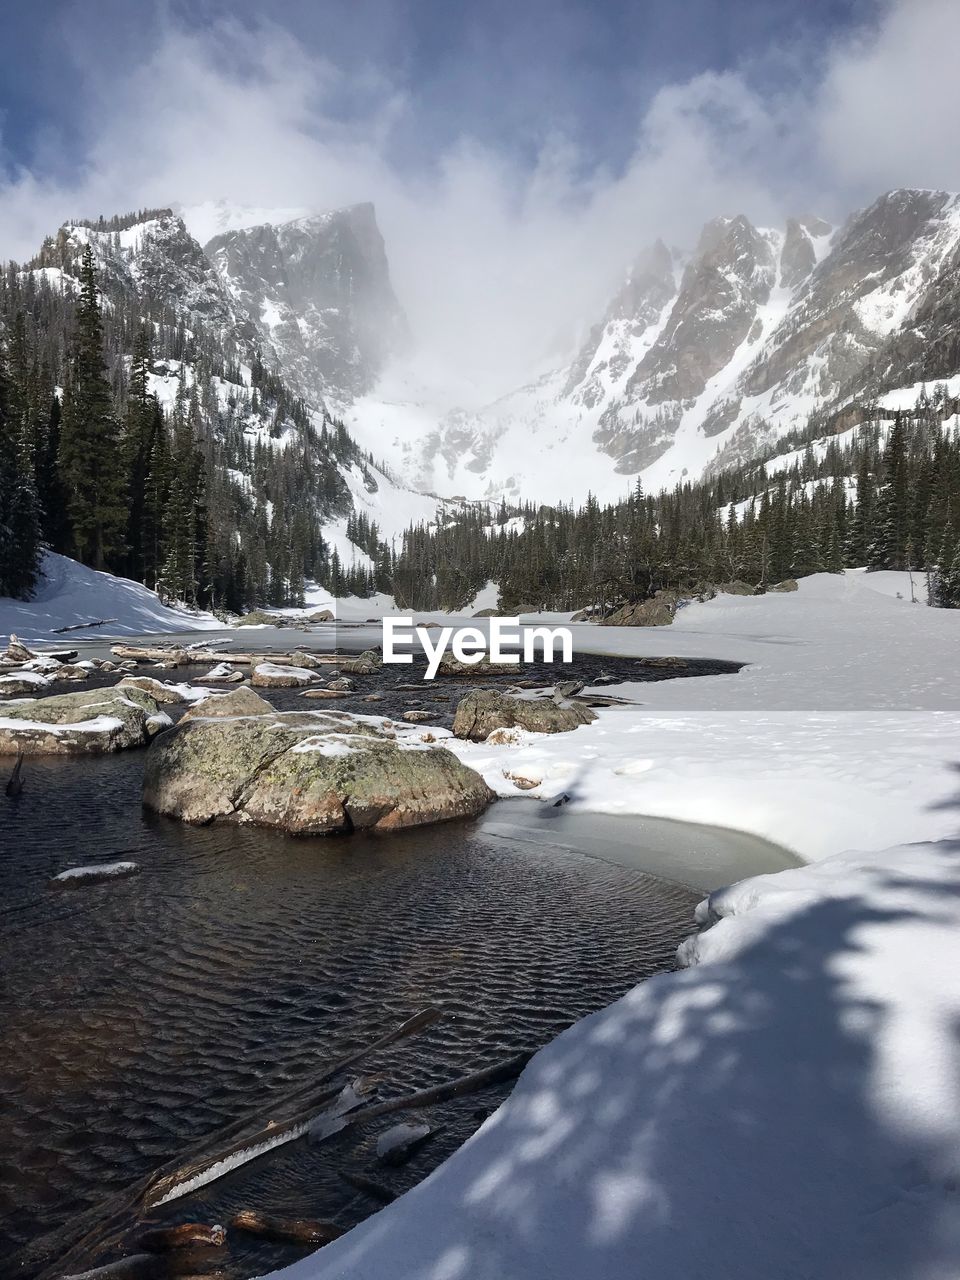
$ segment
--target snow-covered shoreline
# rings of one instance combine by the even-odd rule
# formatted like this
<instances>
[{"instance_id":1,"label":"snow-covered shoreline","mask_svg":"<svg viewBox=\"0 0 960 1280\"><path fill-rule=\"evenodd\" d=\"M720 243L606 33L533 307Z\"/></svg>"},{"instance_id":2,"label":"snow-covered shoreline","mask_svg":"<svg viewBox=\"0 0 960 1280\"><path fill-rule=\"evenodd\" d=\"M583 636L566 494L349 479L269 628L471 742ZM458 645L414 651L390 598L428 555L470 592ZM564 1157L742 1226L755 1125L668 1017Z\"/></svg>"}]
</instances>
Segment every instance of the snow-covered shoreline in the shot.
<instances>
[{"instance_id":1,"label":"snow-covered shoreline","mask_svg":"<svg viewBox=\"0 0 960 1280\"><path fill-rule=\"evenodd\" d=\"M929 611L850 576L804 580L796 596L725 599L685 609L672 627L642 633L592 629L599 651L743 658L753 665L738 675L617 687L643 705L603 711L597 723L568 734L493 747L444 741L508 795L505 771L542 772L539 792L567 790L579 808L689 818L771 835L819 862L720 889L698 908L706 929L681 947L683 970L642 983L613 1005L578 1023L536 1055L507 1101L466 1145L417 1188L334 1243L276 1275L293 1280L616 1280L648 1275L667 1280L954 1280L960 1272L960 1050L960 802L955 767L960 758L960 613Z\"/></svg>"}]
</instances>

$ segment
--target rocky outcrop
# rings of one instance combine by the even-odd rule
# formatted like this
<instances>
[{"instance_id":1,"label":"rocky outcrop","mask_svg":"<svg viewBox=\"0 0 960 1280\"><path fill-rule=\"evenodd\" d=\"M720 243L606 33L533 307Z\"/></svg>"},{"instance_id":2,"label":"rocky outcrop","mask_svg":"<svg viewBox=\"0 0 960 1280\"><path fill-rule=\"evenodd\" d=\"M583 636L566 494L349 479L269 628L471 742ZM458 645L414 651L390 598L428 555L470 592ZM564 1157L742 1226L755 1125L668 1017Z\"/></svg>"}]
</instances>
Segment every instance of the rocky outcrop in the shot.
<instances>
[{"instance_id":1,"label":"rocky outcrop","mask_svg":"<svg viewBox=\"0 0 960 1280\"><path fill-rule=\"evenodd\" d=\"M524 699L502 694L494 690L474 690L459 701L454 719L453 732L456 737L474 741L485 741L494 730L518 728L537 733L554 733L570 731L597 718L589 707L573 701L560 703L544 699Z\"/></svg>"},{"instance_id":2,"label":"rocky outcrop","mask_svg":"<svg viewBox=\"0 0 960 1280\"><path fill-rule=\"evenodd\" d=\"M372 204L357 205L275 226L269 224L220 234L206 245L207 254L235 302L256 327L266 350L273 352L281 367L302 393L315 400L352 398L370 389L388 357L403 350L409 341L406 321L392 289L385 250Z\"/></svg>"},{"instance_id":3,"label":"rocky outcrop","mask_svg":"<svg viewBox=\"0 0 960 1280\"><path fill-rule=\"evenodd\" d=\"M794 579L786 579L776 584L772 585L767 588L767 592L786 593L795 592L799 590L798 582Z\"/></svg>"},{"instance_id":4,"label":"rocky outcrop","mask_svg":"<svg viewBox=\"0 0 960 1280\"><path fill-rule=\"evenodd\" d=\"M734 581L718 584L715 590L719 593L730 595L743 596L752 596L756 594L754 586L741 580L734 580Z\"/></svg>"},{"instance_id":5,"label":"rocky outcrop","mask_svg":"<svg viewBox=\"0 0 960 1280\"><path fill-rule=\"evenodd\" d=\"M667 590L660 590L650 599L625 605L601 621L602 626L662 626L671 624L676 612L678 598L675 592Z\"/></svg>"},{"instance_id":6,"label":"rocky outcrop","mask_svg":"<svg viewBox=\"0 0 960 1280\"><path fill-rule=\"evenodd\" d=\"M37 699L27 699L4 705L0 714L0 754L99 754L144 745L161 729L170 726L170 719L159 711L157 703L139 688L92 690Z\"/></svg>"},{"instance_id":7,"label":"rocky outcrop","mask_svg":"<svg viewBox=\"0 0 960 1280\"><path fill-rule=\"evenodd\" d=\"M395 732L344 714L295 712L234 719L190 719L155 741L146 759L143 803L157 811L195 824L224 819L244 821L297 834L335 834L360 829L390 830L476 815L492 800L492 793L479 775L460 763L449 751L399 737Z\"/></svg>"}]
</instances>

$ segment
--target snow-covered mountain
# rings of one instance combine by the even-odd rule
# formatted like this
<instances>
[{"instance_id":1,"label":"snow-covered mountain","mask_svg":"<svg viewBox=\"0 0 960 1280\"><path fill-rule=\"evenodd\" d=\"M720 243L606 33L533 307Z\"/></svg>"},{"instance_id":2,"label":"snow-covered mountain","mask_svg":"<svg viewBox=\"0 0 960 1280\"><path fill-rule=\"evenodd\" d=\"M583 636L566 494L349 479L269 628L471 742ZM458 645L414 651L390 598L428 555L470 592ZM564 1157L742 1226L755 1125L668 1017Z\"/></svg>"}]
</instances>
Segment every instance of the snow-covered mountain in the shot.
<instances>
[{"instance_id":1,"label":"snow-covered mountain","mask_svg":"<svg viewBox=\"0 0 960 1280\"><path fill-rule=\"evenodd\" d=\"M426 490L477 497L519 497L547 502L583 498L589 489L602 499L616 499L639 473L648 487L666 485L748 459L816 411L837 408L846 398L960 370L960 347L955 336L960 312L960 198L944 192L901 190L886 194L835 231L815 216L790 218L782 229L755 228L744 215L708 222L691 254L668 251L661 241L640 255L604 316L569 364L477 411L437 413L415 387L386 394L384 384L357 400L345 417L356 439L382 456L411 484Z\"/></svg>"},{"instance_id":2,"label":"snow-covered mountain","mask_svg":"<svg viewBox=\"0 0 960 1280\"><path fill-rule=\"evenodd\" d=\"M153 347L148 389L169 415L190 412L225 487L224 500L233 510L265 511L266 528L272 525L276 480L266 483L260 455L289 456L289 468L303 473L303 493L310 493L314 527L345 568L372 565L367 551L352 544L346 534L350 517L362 516L390 543L411 523L433 519L438 500L397 484L373 464L342 429L334 429L326 412L356 392L360 372L372 378L372 342L363 326L382 298L392 301L383 247L370 205L338 213L219 237L216 263L189 231L182 217L165 208L91 223L71 221L45 241L36 259L19 271L19 279L47 292L35 305L45 313L44 337L58 352L71 329L70 308L79 290L77 275L84 247L92 249L102 295L110 376L122 401L136 329L146 321ZM303 334L311 368L325 368L329 401L307 394L305 404L296 403L305 382L282 324L266 335L260 302L266 294L239 287L237 276L216 266L248 260L257 246L282 254L293 283L287 293L303 310L295 327ZM321 314L305 298L319 299L325 289L331 298L339 291L349 305ZM260 364L270 373L268 385L254 373ZM393 313L401 329L404 321L393 299Z\"/></svg>"},{"instance_id":3,"label":"snow-covered mountain","mask_svg":"<svg viewBox=\"0 0 960 1280\"><path fill-rule=\"evenodd\" d=\"M359 204L348 208L298 219L279 225L268 223L244 229L229 230L210 239L205 251L237 310L255 326L265 352L272 354L287 379L306 397L336 406L371 389L388 359L404 352L409 341L406 321L392 288L384 245L372 204Z\"/></svg>"}]
</instances>

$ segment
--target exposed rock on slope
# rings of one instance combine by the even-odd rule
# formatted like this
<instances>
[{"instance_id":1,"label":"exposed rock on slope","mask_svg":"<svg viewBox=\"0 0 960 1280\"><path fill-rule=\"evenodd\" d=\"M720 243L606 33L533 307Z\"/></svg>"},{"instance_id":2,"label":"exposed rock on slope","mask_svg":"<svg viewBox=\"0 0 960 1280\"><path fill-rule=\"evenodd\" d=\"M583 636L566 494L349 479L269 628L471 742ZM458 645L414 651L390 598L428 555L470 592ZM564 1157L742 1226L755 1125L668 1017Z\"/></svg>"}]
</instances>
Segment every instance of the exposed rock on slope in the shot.
<instances>
[{"instance_id":1,"label":"exposed rock on slope","mask_svg":"<svg viewBox=\"0 0 960 1280\"><path fill-rule=\"evenodd\" d=\"M205 249L236 306L252 321L267 349L273 352L287 376L302 393L318 401L351 399L372 387L387 358L403 349L408 339L405 318L393 292L384 246L372 204L359 205L275 226L269 224L217 235Z\"/></svg>"}]
</instances>

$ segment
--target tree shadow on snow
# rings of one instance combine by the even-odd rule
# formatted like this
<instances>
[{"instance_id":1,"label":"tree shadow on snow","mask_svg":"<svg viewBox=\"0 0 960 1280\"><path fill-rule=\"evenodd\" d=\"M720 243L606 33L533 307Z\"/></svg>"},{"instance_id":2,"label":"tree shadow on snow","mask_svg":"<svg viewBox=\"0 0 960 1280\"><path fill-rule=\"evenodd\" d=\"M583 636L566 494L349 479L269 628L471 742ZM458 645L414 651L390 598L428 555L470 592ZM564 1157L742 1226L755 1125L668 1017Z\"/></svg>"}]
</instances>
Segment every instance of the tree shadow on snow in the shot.
<instances>
[{"instance_id":1,"label":"tree shadow on snow","mask_svg":"<svg viewBox=\"0 0 960 1280\"><path fill-rule=\"evenodd\" d=\"M955 889L950 863L960 857L960 842L944 842L944 858L927 879L878 871L874 906L853 897L825 898L795 911L786 929L759 936L722 965L705 965L645 984L561 1037L537 1057L502 1110L433 1177L345 1238L291 1269L294 1276L407 1280L613 1280L618 1277L682 1280L902 1280L960 1275L959 1117L923 1091L927 1076L897 1076L903 1048L938 1027L939 1079L960 1079L957 1033L959 1011L925 1006L915 1027L887 1000L882 983L865 986L856 962L884 945L892 930L943 927L945 892ZM749 915L736 924L751 930Z\"/></svg>"}]
</instances>

